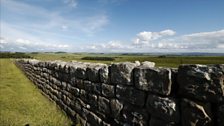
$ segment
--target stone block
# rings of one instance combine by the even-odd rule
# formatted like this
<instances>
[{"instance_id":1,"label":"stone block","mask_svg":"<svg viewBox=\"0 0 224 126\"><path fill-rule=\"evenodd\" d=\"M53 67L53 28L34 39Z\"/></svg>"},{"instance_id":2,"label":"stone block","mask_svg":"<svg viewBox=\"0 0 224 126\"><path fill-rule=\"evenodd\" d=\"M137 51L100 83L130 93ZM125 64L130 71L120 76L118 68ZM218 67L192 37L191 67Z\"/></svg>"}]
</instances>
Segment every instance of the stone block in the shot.
<instances>
[{"instance_id":1,"label":"stone block","mask_svg":"<svg viewBox=\"0 0 224 126\"><path fill-rule=\"evenodd\" d=\"M78 97L80 92L80 89L79 89L75 87L71 87L70 89L70 93L74 95L76 97Z\"/></svg>"},{"instance_id":2,"label":"stone block","mask_svg":"<svg viewBox=\"0 0 224 126\"><path fill-rule=\"evenodd\" d=\"M218 107L217 116L217 125L220 126L224 126L224 103L223 105L219 105Z\"/></svg>"},{"instance_id":3,"label":"stone block","mask_svg":"<svg viewBox=\"0 0 224 126\"><path fill-rule=\"evenodd\" d=\"M138 90L132 87L129 87L121 85L117 85L116 88L116 96L117 98L125 101L138 106L141 107L143 107L145 103L145 101L146 95L144 91Z\"/></svg>"},{"instance_id":4,"label":"stone block","mask_svg":"<svg viewBox=\"0 0 224 126\"><path fill-rule=\"evenodd\" d=\"M117 99L112 99L110 102L111 113L113 118L117 118L118 117L120 113L123 108L123 104Z\"/></svg>"},{"instance_id":5,"label":"stone block","mask_svg":"<svg viewBox=\"0 0 224 126\"><path fill-rule=\"evenodd\" d=\"M111 113L110 108L110 104L109 100L103 97L99 96L98 99L98 101L99 111L106 114L110 114Z\"/></svg>"},{"instance_id":6,"label":"stone block","mask_svg":"<svg viewBox=\"0 0 224 126\"><path fill-rule=\"evenodd\" d=\"M101 95L102 88L101 85L103 84L99 83L92 83L92 91L94 94Z\"/></svg>"},{"instance_id":7,"label":"stone block","mask_svg":"<svg viewBox=\"0 0 224 126\"><path fill-rule=\"evenodd\" d=\"M86 70L87 79L91 81L92 82L100 82L100 80L99 69L102 68L102 65L97 65L93 64L95 65L89 65Z\"/></svg>"},{"instance_id":8,"label":"stone block","mask_svg":"<svg viewBox=\"0 0 224 126\"><path fill-rule=\"evenodd\" d=\"M135 86L139 89L146 91L149 91L153 93L164 95L169 95L171 91L171 87L172 83L171 78L171 70L167 68L156 68L141 66L134 68L134 78Z\"/></svg>"},{"instance_id":9,"label":"stone block","mask_svg":"<svg viewBox=\"0 0 224 126\"><path fill-rule=\"evenodd\" d=\"M189 98L195 99L206 102L210 102L217 103L224 102L224 65L220 64L221 65L209 65L211 66L203 65L183 65L179 66L178 72L178 76L179 92L182 96Z\"/></svg>"},{"instance_id":10,"label":"stone block","mask_svg":"<svg viewBox=\"0 0 224 126\"><path fill-rule=\"evenodd\" d=\"M132 106L134 105L129 105L128 104L124 105L124 107L122 111L122 116L124 123L123 121L123 125L138 126L147 126L148 124L149 114L148 116L147 110L137 107Z\"/></svg>"},{"instance_id":11,"label":"stone block","mask_svg":"<svg viewBox=\"0 0 224 126\"><path fill-rule=\"evenodd\" d=\"M164 98L159 96L153 95L149 94L151 95L148 95L147 101L146 105L147 109L152 116L155 117L160 118L166 121L167 122L174 122L178 123L180 119L179 117L180 117L179 105L175 99L171 98Z\"/></svg>"},{"instance_id":12,"label":"stone block","mask_svg":"<svg viewBox=\"0 0 224 126\"><path fill-rule=\"evenodd\" d=\"M137 64L129 62L126 62L122 63L112 64L110 68L110 79L112 84L118 84L129 85L133 85L132 78L132 70L135 69L133 68L137 66Z\"/></svg>"},{"instance_id":13,"label":"stone block","mask_svg":"<svg viewBox=\"0 0 224 126\"><path fill-rule=\"evenodd\" d=\"M187 99L183 99L181 103L181 120L182 126L208 126L212 125L211 112L210 104L201 103L197 102L198 103L189 100Z\"/></svg>"},{"instance_id":14,"label":"stone block","mask_svg":"<svg viewBox=\"0 0 224 126\"><path fill-rule=\"evenodd\" d=\"M93 126L101 126L102 124L102 119L98 117L98 116L91 112L89 112L89 114L87 116L88 120L86 121L88 122Z\"/></svg>"},{"instance_id":15,"label":"stone block","mask_svg":"<svg viewBox=\"0 0 224 126\"><path fill-rule=\"evenodd\" d=\"M175 122L167 122L163 120L157 118L151 117L150 119L149 126L179 126L179 124L175 124Z\"/></svg>"},{"instance_id":16,"label":"stone block","mask_svg":"<svg viewBox=\"0 0 224 126\"><path fill-rule=\"evenodd\" d=\"M102 85L102 95L106 97L114 97L115 95L115 89L113 85L103 84Z\"/></svg>"},{"instance_id":17,"label":"stone block","mask_svg":"<svg viewBox=\"0 0 224 126\"><path fill-rule=\"evenodd\" d=\"M102 83L108 83L109 82L108 78L109 80L108 75L109 77L109 71L108 66L104 65L106 66L104 66L99 69L99 75L101 84Z\"/></svg>"}]
</instances>

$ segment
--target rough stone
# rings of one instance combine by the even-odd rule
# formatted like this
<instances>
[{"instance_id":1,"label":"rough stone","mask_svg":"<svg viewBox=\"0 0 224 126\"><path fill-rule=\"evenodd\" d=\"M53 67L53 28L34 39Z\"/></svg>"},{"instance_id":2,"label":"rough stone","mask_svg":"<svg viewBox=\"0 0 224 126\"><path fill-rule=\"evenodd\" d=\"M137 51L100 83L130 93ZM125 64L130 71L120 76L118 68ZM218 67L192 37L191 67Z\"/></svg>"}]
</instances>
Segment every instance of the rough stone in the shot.
<instances>
[{"instance_id":1,"label":"rough stone","mask_svg":"<svg viewBox=\"0 0 224 126\"><path fill-rule=\"evenodd\" d=\"M102 83L106 83L110 80L108 80L109 73L108 66L104 65L106 66L104 66L99 69L99 75L101 84Z\"/></svg>"},{"instance_id":2,"label":"rough stone","mask_svg":"<svg viewBox=\"0 0 224 126\"><path fill-rule=\"evenodd\" d=\"M99 96L98 99L99 111L104 113L108 114L112 113L110 111L110 107L109 100L103 97Z\"/></svg>"},{"instance_id":3,"label":"rough stone","mask_svg":"<svg viewBox=\"0 0 224 126\"><path fill-rule=\"evenodd\" d=\"M138 67L137 66L134 70L134 76L135 86L139 89L152 92L153 93L164 95L169 95L171 91L171 84L172 86L171 77L171 70L167 68L154 68L142 66Z\"/></svg>"},{"instance_id":4,"label":"rough stone","mask_svg":"<svg viewBox=\"0 0 224 126\"><path fill-rule=\"evenodd\" d=\"M178 75L179 93L184 96L186 97L195 99L200 100L206 102L211 102L215 103L222 102L224 101L224 65L209 65L211 66L203 65L180 65L178 71Z\"/></svg>"},{"instance_id":5,"label":"rough stone","mask_svg":"<svg viewBox=\"0 0 224 126\"><path fill-rule=\"evenodd\" d=\"M150 95L152 94L148 95L147 101L146 105L147 109L152 116L155 117L160 118L166 121L167 122L174 122L178 123L180 119L179 118L180 116L179 109L178 105L179 106L176 100L172 98L165 98L154 95Z\"/></svg>"},{"instance_id":6,"label":"rough stone","mask_svg":"<svg viewBox=\"0 0 224 126\"><path fill-rule=\"evenodd\" d=\"M101 95L102 88L101 85L103 84L99 83L92 83L92 87L93 85L92 90L92 91L94 94Z\"/></svg>"},{"instance_id":7,"label":"rough stone","mask_svg":"<svg viewBox=\"0 0 224 126\"><path fill-rule=\"evenodd\" d=\"M146 110L144 109L140 109L137 107L135 107L131 105L124 105L124 107L122 111L122 115L124 122L123 126L124 125L140 126L147 126L148 122L149 116Z\"/></svg>"},{"instance_id":8,"label":"rough stone","mask_svg":"<svg viewBox=\"0 0 224 126\"><path fill-rule=\"evenodd\" d=\"M115 95L115 89L113 85L103 84L102 85L102 95L106 97L114 97Z\"/></svg>"},{"instance_id":9,"label":"rough stone","mask_svg":"<svg viewBox=\"0 0 224 126\"><path fill-rule=\"evenodd\" d=\"M80 89L73 87L70 88L70 93L72 93L76 98L77 96L78 98L79 94Z\"/></svg>"},{"instance_id":10,"label":"rough stone","mask_svg":"<svg viewBox=\"0 0 224 126\"><path fill-rule=\"evenodd\" d=\"M124 62L126 63L122 63L112 64L110 68L111 83L116 84L131 85L133 85L132 78L132 70L135 69L133 68L137 66L137 64L128 62Z\"/></svg>"},{"instance_id":11,"label":"rough stone","mask_svg":"<svg viewBox=\"0 0 224 126\"><path fill-rule=\"evenodd\" d=\"M87 67L86 71L87 79L93 82L100 82L99 69L103 66L95 65L91 65Z\"/></svg>"},{"instance_id":12,"label":"rough stone","mask_svg":"<svg viewBox=\"0 0 224 126\"><path fill-rule=\"evenodd\" d=\"M181 118L182 126L210 126L212 122L210 115L211 110L210 109L210 104L206 104L197 102L198 103L189 100L187 99L183 99L181 103Z\"/></svg>"},{"instance_id":13,"label":"rough stone","mask_svg":"<svg viewBox=\"0 0 224 126\"><path fill-rule=\"evenodd\" d=\"M90 113L86 116L88 116L88 120L87 121L93 126L98 126L102 125L102 119L100 118L95 114L91 112L88 112Z\"/></svg>"},{"instance_id":14,"label":"rough stone","mask_svg":"<svg viewBox=\"0 0 224 126\"><path fill-rule=\"evenodd\" d=\"M136 89L132 87L128 87L121 85L117 85L116 88L116 97L119 99L121 99L130 103L141 107L144 106L145 102L146 95L144 91L141 91Z\"/></svg>"},{"instance_id":15,"label":"rough stone","mask_svg":"<svg viewBox=\"0 0 224 126\"><path fill-rule=\"evenodd\" d=\"M123 108L123 105L119 100L115 99L111 99L113 100L110 100L110 105L112 116L113 118L117 118L118 117L120 113Z\"/></svg>"},{"instance_id":16,"label":"rough stone","mask_svg":"<svg viewBox=\"0 0 224 126\"><path fill-rule=\"evenodd\" d=\"M174 123L176 122L167 122L163 120L157 118L151 117L149 124L149 126L178 126L178 125Z\"/></svg>"},{"instance_id":17,"label":"rough stone","mask_svg":"<svg viewBox=\"0 0 224 126\"><path fill-rule=\"evenodd\" d=\"M218 108L217 115L217 125L220 126L224 126L224 104L222 106L221 104Z\"/></svg>"},{"instance_id":18,"label":"rough stone","mask_svg":"<svg viewBox=\"0 0 224 126\"><path fill-rule=\"evenodd\" d=\"M155 67L155 63L153 62L147 61L145 61L141 63L142 66L147 67Z\"/></svg>"}]
</instances>

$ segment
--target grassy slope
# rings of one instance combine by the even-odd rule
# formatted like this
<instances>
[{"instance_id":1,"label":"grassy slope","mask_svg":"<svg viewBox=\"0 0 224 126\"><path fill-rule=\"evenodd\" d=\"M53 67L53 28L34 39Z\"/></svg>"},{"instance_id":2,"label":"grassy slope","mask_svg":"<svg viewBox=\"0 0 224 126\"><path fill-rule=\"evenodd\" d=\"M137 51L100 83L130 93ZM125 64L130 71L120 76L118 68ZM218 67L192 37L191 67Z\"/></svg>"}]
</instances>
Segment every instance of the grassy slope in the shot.
<instances>
[{"instance_id":1,"label":"grassy slope","mask_svg":"<svg viewBox=\"0 0 224 126\"><path fill-rule=\"evenodd\" d=\"M65 114L60 111L53 102L50 102L47 98L43 96L40 92L24 75L13 63L13 62L8 59L0 59L0 125L3 126L12 126L16 125L23 126L26 124L30 124L32 126L45 126L43 125L52 126L67 126L71 125L71 121L65 116Z\"/></svg>"},{"instance_id":2,"label":"grassy slope","mask_svg":"<svg viewBox=\"0 0 224 126\"><path fill-rule=\"evenodd\" d=\"M116 60L112 62L122 62L128 61L133 62L137 60L142 62L143 61L152 61L156 63L156 66L174 67L178 67L180 63L181 64L224 64L224 57L220 56L214 57L216 56L211 57L213 56L170 56L163 58L158 58L158 56L145 56L147 55L141 56L129 55L111 54L92 54L82 53L78 54L64 53L59 54L51 53L40 53L38 54L29 54L32 56L37 59L44 60L60 60L69 61L74 60L88 62L98 62L110 64L111 62L112 61L103 61L85 60L81 60L82 57L89 56L95 57L97 56L110 57L114 57L115 59Z\"/></svg>"}]
</instances>

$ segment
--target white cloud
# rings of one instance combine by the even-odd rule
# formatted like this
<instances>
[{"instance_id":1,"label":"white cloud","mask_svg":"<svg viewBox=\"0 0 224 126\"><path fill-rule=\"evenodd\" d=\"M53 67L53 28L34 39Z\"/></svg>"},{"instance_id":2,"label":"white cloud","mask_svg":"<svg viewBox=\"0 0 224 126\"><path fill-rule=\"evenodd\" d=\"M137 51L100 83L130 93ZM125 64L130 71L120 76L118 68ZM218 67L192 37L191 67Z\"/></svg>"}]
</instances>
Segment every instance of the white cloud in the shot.
<instances>
[{"instance_id":1,"label":"white cloud","mask_svg":"<svg viewBox=\"0 0 224 126\"><path fill-rule=\"evenodd\" d=\"M69 6L74 8L77 7L78 4L77 0L64 0L64 3L69 5Z\"/></svg>"},{"instance_id":2,"label":"white cloud","mask_svg":"<svg viewBox=\"0 0 224 126\"><path fill-rule=\"evenodd\" d=\"M136 38L134 39L133 44L137 45L141 45L148 44L152 41L159 39L163 37L171 36L175 35L175 31L168 29L166 30L164 30L159 32L155 32L145 31L138 33Z\"/></svg>"},{"instance_id":3,"label":"white cloud","mask_svg":"<svg viewBox=\"0 0 224 126\"><path fill-rule=\"evenodd\" d=\"M91 45L86 47L86 49L84 46L83 50L87 50L91 52L91 51L96 52L121 52L126 51L124 52L128 51L127 52L132 50L134 48L131 45L125 44L119 41L108 41L110 42L102 43L93 44Z\"/></svg>"},{"instance_id":4,"label":"white cloud","mask_svg":"<svg viewBox=\"0 0 224 126\"><path fill-rule=\"evenodd\" d=\"M0 44L6 44L7 42L4 38L0 37Z\"/></svg>"},{"instance_id":5,"label":"white cloud","mask_svg":"<svg viewBox=\"0 0 224 126\"><path fill-rule=\"evenodd\" d=\"M99 44L95 44L87 47L86 50L98 52L220 52L224 53L224 30L214 31L210 32L206 32L196 33L168 38L162 38L166 36L171 36L175 34L175 32L171 30L163 30L165 31L157 32L141 32L137 34L137 38L134 40L134 44L128 44L124 42L118 41L113 41Z\"/></svg>"}]
</instances>

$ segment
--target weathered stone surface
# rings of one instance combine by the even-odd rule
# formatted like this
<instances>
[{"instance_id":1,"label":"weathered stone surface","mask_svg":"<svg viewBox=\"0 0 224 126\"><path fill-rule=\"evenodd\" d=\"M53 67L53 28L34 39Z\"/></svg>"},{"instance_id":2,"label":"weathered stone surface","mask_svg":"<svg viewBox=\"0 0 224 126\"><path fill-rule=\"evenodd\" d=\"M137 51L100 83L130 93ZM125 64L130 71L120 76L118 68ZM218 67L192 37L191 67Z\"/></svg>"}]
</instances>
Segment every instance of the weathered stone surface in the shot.
<instances>
[{"instance_id":1,"label":"weathered stone surface","mask_svg":"<svg viewBox=\"0 0 224 126\"><path fill-rule=\"evenodd\" d=\"M148 95L147 101L146 105L147 109L152 116L155 117L160 118L166 121L167 122L177 122L177 123L179 122L180 112L179 114L179 109L178 105L179 106L176 100L172 98L165 98L154 95Z\"/></svg>"},{"instance_id":2,"label":"weathered stone surface","mask_svg":"<svg viewBox=\"0 0 224 126\"><path fill-rule=\"evenodd\" d=\"M92 81L88 81L86 80L82 83L84 83L85 91L89 92L87 93L92 93L93 86L91 82Z\"/></svg>"},{"instance_id":3,"label":"weathered stone surface","mask_svg":"<svg viewBox=\"0 0 224 126\"><path fill-rule=\"evenodd\" d=\"M82 90L81 88L80 93L80 97L82 100L86 102L88 97L88 95L85 90Z\"/></svg>"},{"instance_id":4,"label":"weathered stone surface","mask_svg":"<svg viewBox=\"0 0 224 126\"><path fill-rule=\"evenodd\" d=\"M86 71L87 79L93 82L100 82L99 69L102 68L102 65L97 65L93 64L95 65L91 65L87 67Z\"/></svg>"},{"instance_id":5,"label":"weathered stone surface","mask_svg":"<svg viewBox=\"0 0 224 126\"><path fill-rule=\"evenodd\" d=\"M153 93L155 93L163 95L169 95L171 91L171 83L172 85L171 78L171 70L167 68L154 68L142 66L141 66L134 68L134 74L135 86L139 89L152 92Z\"/></svg>"},{"instance_id":6,"label":"weathered stone surface","mask_svg":"<svg viewBox=\"0 0 224 126\"><path fill-rule=\"evenodd\" d=\"M210 115L211 110L210 109L210 105L208 104L198 103L191 101L187 99L183 99L181 103L181 120L182 126L210 126L212 122Z\"/></svg>"},{"instance_id":7,"label":"weathered stone surface","mask_svg":"<svg viewBox=\"0 0 224 126\"><path fill-rule=\"evenodd\" d=\"M100 82L104 83L108 83L109 79L108 81L109 77L108 78L109 74L108 66L105 65L99 69L99 72Z\"/></svg>"},{"instance_id":8,"label":"weathered stone surface","mask_svg":"<svg viewBox=\"0 0 224 126\"><path fill-rule=\"evenodd\" d=\"M102 85L102 95L106 97L114 97L115 95L115 89L113 85L103 84Z\"/></svg>"},{"instance_id":9,"label":"weathered stone surface","mask_svg":"<svg viewBox=\"0 0 224 126\"><path fill-rule=\"evenodd\" d=\"M183 96L199 100L207 102L215 102L213 103L223 102L224 100L224 65L213 65L209 66L203 65L180 65L178 71L178 75L179 93Z\"/></svg>"},{"instance_id":10,"label":"weathered stone surface","mask_svg":"<svg viewBox=\"0 0 224 126\"><path fill-rule=\"evenodd\" d=\"M144 109L140 109L137 107L135 107L131 105L124 105L124 107L122 111L122 115L124 122L123 126L124 125L139 126L147 126L148 122L149 116L146 110Z\"/></svg>"},{"instance_id":11,"label":"weathered stone surface","mask_svg":"<svg viewBox=\"0 0 224 126\"><path fill-rule=\"evenodd\" d=\"M97 95L92 94L88 94L87 102L90 106L90 110L91 109L95 111L98 111L97 106L98 108L98 99Z\"/></svg>"},{"instance_id":12,"label":"weathered stone surface","mask_svg":"<svg viewBox=\"0 0 224 126\"><path fill-rule=\"evenodd\" d=\"M92 91L94 94L101 95L102 89L101 85L103 84L100 83L92 83L92 87L93 85L92 90Z\"/></svg>"},{"instance_id":13,"label":"weathered stone surface","mask_svg":"<svg viewBox=\"0 0 224 126\"><path fill-rule=\"evenodd\" d=\"M70 88L70 93L72 93L76 98L77 96L78 98L79 94L80 89L73 87Z\"/></svg>"},{"instance_id":14,"label":"weathered stone surface","mask_svg":"<svg viewBox=\"0 0 224 126\"><path fill-rule=\"evenodd\" d=\"M173 122L167 122L163 120L157 118L151 117L150 119L149 126L180 126L178 125Z\"/></svg>"},{"instance_id":15,"label":"weathered stone surface","mask_svg":"<svg viewBox=\"0 0 224 126\"><path fill-rule=\"evenodd\" d=\"M118 117L120 113L123 108L123 105L119 100L115 99L111 99L113 100L110 100L110 105L112 116L113 118L117 118Z\"/></svg>"},{"instance_id":16,"label":"weathered stone surface","mask_svg":"<svg viewBox=\"0 0 224 126\"><path fill-rule=\"evenodd\" d=\"M141 107L144 106L145 102L145 98L146 96L145 92L138 90L132 87L128 87L121 85L117 85L116 88L116 97L119 99L121 99L130 103Z\"/></svg>"},{"instance_id":17,"label":"weathered stone surface","mask_svg":"<svg viewBox=\"0 0 224 126\"><path fill-rule=\"evenodd\" d=\"M89 112L89 114L87 116L88 120L87 121L93 126L100 126L102 123L102 118L101 120L98 116L91 112Z\"/></svg>"},{"instance_id":18,"label":"weathered stone surface","mask_svg":"<svg viewBox=\"0 0 224 126\"><path fill-rule=\"evenodd\" d=\"M142 66L147 67L155 67L155 63L153 62L147 61L145 61L141 63Z\"/></svg>"},{"instance_id":19,"label":"weathered stone surface","mask_svg":"<svg viewBox=\"0 0 224 126\"><path fill-rule=\"evenodd\" d=\"M105 113L106 114L110 114L111 113L110 108L109 100L103 97L99 96L98 99L99 111Z\"/></svg>"},{"instance_id":20,"label":"weathered stone surface","mask_svg":"<svg viewBox=\"0 0 224 126\"><path fill-rule=\"evenodd\" d=\"M221 104L218 108L217 115L217 125L220 126L224 126L224 104L222 106Z\"/></svg>"},{"instance_id":21,"label":"weathered stone surface","mask_svg":"<svg viewBox=\"0 0 224 126\"><path fill-rule=\"evenodd\" d=\"M128 62L124 62L126 63L122 63L112 64L110 68L111 83L116 84L131 85L133 85L132 78L132 70L135 69L133 68L137 66L137 64Z\"/></svg>"}]
</instances>

